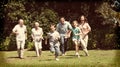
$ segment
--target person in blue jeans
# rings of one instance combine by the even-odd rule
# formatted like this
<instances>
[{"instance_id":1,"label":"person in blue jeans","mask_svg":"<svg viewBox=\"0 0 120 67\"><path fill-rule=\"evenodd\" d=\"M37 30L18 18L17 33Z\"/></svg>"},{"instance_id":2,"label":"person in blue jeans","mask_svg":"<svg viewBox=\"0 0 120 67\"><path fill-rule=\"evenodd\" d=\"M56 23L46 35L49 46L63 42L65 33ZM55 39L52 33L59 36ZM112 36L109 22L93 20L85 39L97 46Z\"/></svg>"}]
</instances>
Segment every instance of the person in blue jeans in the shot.
<instances>
[{"instance_id":1,"label":"person in blue jeans","mask_svg":"<svg viewBox=\"0 0 120 67\"><path fill-rule=\"evenodd\" d=\"M60 44L59 41L60 37L59 33L55 30L55 24L51 24L50 26L50 30L51 30L48 34L49 41L50 47L50 51L53 53L55 53L55 58L58 62L59 61L58 57L60 53L60 47L59 49Z\"/></svg>"},{"instance_id":2,"label":"person in blue jeans","mask_svg":"<svg viewBox=\"0 0 120 67\"><path fill-rule=\"evenodd\" d=\"M67 43L68 39L70 36L72 28L71 24L69 22L65 21L65 19L66 18L62 17L61 16L60 21L57 25L56 31L57 30L59 32L60 36L60 40L61 48L62 56L63 56L67 53L65 53L67 49Z\"/></svg>"}]
</instances>

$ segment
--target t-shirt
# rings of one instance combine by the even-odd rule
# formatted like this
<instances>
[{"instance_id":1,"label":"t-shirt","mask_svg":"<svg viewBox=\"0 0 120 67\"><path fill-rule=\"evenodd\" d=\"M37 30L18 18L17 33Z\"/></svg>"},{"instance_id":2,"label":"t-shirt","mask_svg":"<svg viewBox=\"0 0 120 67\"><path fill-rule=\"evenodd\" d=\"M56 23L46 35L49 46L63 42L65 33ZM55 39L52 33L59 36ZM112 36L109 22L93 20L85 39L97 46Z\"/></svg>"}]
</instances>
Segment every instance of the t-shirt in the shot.
<instances>
[{"instance_id":1,"label":"t-shirt","mask_svg":"<svg viewBox=\"0 0 120 67\"><path fill-rule=\"evenodd\" d=\"M33 36L35 41L38 41L44 37L42 37L43 33L42 27L41 29L40 26L37 30L34 28L32 28L32 36Z\"/></svg>"},{"instance_id":2,"label":"t-shirt","mask_svg":"<svg viewBox=\"0 0 120 67\"><path fill-rule=\"evenodd\" d=\"M79 25L79 29L80 28L82 33L87 34L91 29L91 28L88 23L84 23L83 25Z\"/></svg>"},{"instance_id":3,"label":"t-shirt","mask_svg":"<svg viewBox=\"0 0 120 67\"><path fill-rule=\"evenodd\" d=\"M52 32L49 32L48 34L49 42L58 42L58 41L60 37L59 33L56 31Z\"/></svg>"},{"instance_id":4,"label":"t-shirt","mask_svg":"<svg viewBox=\"0 0 120 67\"><path fill-rule=\"evenodd\" d=\"M61 24L61 22L58 23L57 26L56 30L59 32L60 36L66 36L66 32L67 34L68 30L72 30L72 27L70 23L66 21L65 20L64 24Z\"/></svg>"},{"instance_id":5,"label":"t-shirt","mask_svg":"<svg viewBox=\"0 0 120 67\"><path fill-rule=\"evenodd\" d=\"M22 27L18 24L13 28L13 30L11 31L19 33L16 35L16 39L19 40L25 40L25 36L26 38L25 33L27 32L26 27L24 24Z\"/></svg>"},{"instance_id":6,"label":"t-shirt","mask_svg":"<svg viewBox=\"0 0 120 67\"><path fill-rule=\"evenodd\" d=\"M80 34L80 30L79 27L76 27L72 29L72 34L73 32L72 36L72 40L73 39L79 40L80 36L81 35L74 35L76 34Z\"/></svg>"}]
</instances>

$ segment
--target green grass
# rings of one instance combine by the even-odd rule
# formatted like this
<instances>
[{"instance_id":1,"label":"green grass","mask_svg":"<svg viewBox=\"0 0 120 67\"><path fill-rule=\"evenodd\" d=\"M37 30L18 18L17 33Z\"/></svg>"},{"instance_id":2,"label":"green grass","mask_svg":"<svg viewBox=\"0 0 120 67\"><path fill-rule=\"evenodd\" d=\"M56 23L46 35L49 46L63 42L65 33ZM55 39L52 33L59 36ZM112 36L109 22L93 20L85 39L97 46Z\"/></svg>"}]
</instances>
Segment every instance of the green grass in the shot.
<instances>
[{"instance_id":1,"label":"green grass","mask_svg":"<svg viewBox=\"0 0 120 67\"><path fill-rule=\"evenodd\" d=\"M22 60L18 58L16 58L17 56L17 52L15 51L5 51L0 52L0 54L4 55L4 58L6 60L2 61L4 59L2 58L0 58L2 62L0 62L1 67L74 67L72 66L77 67L119 67L120 65L119 66L120 58L120 50L89 50L89 52L90 56L86 57L88 56L84 56L84 52L82 51L79 52L81 56L82 57L78 58L75 55L74 57L75 51L67 51L67 55L66 56L62 56L58 57L61 59L58 61L57 62L54 58L54 56L51 52L50 54L50 51L44 51L42 52L42 56L40 57L35 57L36 55L34 51L25 51L25 59L22 59ZM5 61L5 63L1 63L3 62ZM5 54L2 54L3 53Z\"/></svg>"}]
</instances>

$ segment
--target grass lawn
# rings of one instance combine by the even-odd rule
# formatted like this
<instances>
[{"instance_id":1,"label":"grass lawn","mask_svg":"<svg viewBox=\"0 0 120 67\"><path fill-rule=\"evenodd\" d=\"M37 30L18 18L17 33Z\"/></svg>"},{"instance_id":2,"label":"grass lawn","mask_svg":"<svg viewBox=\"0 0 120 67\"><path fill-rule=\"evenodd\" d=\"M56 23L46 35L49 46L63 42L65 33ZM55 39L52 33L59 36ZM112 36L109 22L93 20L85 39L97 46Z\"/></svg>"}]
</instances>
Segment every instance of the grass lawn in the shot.
<instances>
[{"instance_id":1,"label":"grass lawn","mask_svg":"<svg viewBox=\"0 0 120 67\"><path fill-rule=\"evenodd\" d=\"M3 59L1 55L0 62L1 60L0 65L0 67L120 67L120 50L89 50L89 52L90 56L84 56L84 52L82 51L79 52L81 57L79 58L78 59L75 55L74 57L75 51L67 51L67 55L66 56L62 56L58 57L61 59L58 61L57 62L54 58L54 56L51 52L50 54L50 51L44 51L42 52L42 56L40 57L35 57L36 55L34 51L25 51L25 59L21 59L17 58L17 52L15 51L1 51L0 54L5 56L4 57ZM4 59L6 60L3 60Z\"/></svg>"}]
</instances>

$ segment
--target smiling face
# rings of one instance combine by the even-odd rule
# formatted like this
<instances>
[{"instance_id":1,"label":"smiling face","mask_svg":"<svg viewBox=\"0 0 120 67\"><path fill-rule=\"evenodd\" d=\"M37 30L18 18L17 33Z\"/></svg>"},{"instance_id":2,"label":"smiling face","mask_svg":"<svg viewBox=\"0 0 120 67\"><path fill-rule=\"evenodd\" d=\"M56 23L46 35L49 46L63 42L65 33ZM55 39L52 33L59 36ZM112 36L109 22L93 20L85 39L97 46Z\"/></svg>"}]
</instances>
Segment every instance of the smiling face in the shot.
<instances>
[{"instance_id":1,"label":"smiling face","mask_svg":"<svg viewBox=\"0 0 120 67\"><path fill-rule=\"evenodd\" d=\"M77 20L73 21L72 25L74 26L72 27L77 27L78 26L78 22L76 21Z\"/></svg>"},{"instance_id":2,"label":"smiling face","mask_svg":"<svg viewBox=\"0 0 120 67\"><path fill-rule=\"evenodd\" d=\"M61 19L60 17L60 21L63 25L65 21L64 17L63 16Z\"/></svg>"}]
</instances>

